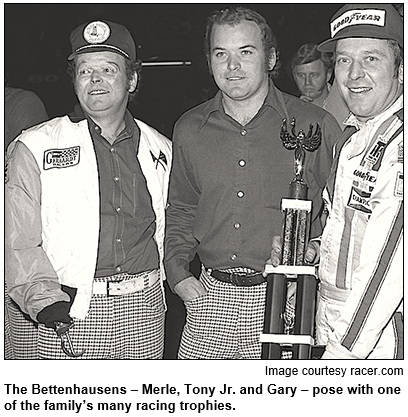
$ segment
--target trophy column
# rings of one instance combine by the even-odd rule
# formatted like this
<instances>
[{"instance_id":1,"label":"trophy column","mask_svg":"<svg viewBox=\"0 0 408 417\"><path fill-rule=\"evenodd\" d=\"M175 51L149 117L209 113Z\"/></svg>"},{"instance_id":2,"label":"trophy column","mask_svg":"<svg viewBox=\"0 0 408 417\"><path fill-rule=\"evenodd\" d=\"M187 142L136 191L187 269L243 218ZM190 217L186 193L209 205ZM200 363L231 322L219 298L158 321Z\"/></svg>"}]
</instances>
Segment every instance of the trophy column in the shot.
<instances>
[{"instance_id":1,"label":"trophy column","mask_svg":"<svg viewBox=\"0 0 408 417\"><path fill-rule=\"evenodd\" d=\"M262 343L262 359L281 359L282 348L292 350L292 359L309 359L311 355L311 348L314 343L313 337L314 329L316 289L317 288L315 267L305 265L304 258L308 242L312 204L307 198L307 186L302 178L305 155L304 150L313 151L317 149L321 141L320 126L312 136L312 125L307 136L300 130L298 135L294 135L295 119L291 121L292 129L292 136L286 131L286 121L282 122L281 139L286 149L295 149L295 179L290 183L288 199L282 199L283 224L282 231L282 256L281 265L277 267L268 265L265 270L268 274L267 281L267 290L263 332L260 339ZM285 334L285 311L288 283L290 281L296 281L296 300L294 330L294 334Z\"/></svg>"}]
</instances>

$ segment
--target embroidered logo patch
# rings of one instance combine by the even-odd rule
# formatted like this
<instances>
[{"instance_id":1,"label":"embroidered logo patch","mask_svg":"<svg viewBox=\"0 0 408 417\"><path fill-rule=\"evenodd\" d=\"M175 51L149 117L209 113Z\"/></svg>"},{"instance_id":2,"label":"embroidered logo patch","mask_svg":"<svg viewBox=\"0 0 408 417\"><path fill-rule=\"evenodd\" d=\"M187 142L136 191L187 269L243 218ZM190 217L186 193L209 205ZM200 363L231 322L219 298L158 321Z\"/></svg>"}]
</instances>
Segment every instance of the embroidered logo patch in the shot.
<instances>
[{"instance_id":1,"label":"embroidered logo patch","mask_svg":"<svg viewBox=\"0 0 408 417\"><path fill-rule=\"evenodd\" d=\"M86 26L83 32L83 36L86 41L91 44L99 44L105 42L109 38L110 34L110 29L108 25L104 22L100 21L96 21L91 23Z\"/></svg>"},{"instance_id":2,"label":"embroidered logo patch","mask_svg":"<svg viewBox=\"0 0 408 417\"><path fill-rule=\"evenodd\" d=\"M396 182L394 190L394 196L399 197L403 197L403 174L402 172L398 172L397 175Z\"/></svg>"},{"instance_id":3,"label":"embroidered logo patch","mask_svg":"<svg viewBox=\"0 0 408 417\"><path fill-rule=\"evenodd\" d=\"M371 211L369 203L369 199L370 197L372 195L361 190L355 189L357 188L353 187L352 188L347 206L356 210L370 214L371 214Z\"/></svg>"},{"instance_id":4,"label":"embroidered logo patch","mask_svg":"<svg viewBox=\"0 0 408 417\"><path fill-rule=\"evenodd\" d=\"M80 157L80 149L79 145L74 147L61 149L52 149L44 151L44 157L43 164L44 170L47 170L55 168L65 168L80 164L79 163Z\"/></svg>"},{"instance_id":5,"label":"embroidered logo patch","mask_svg":"<svg viewBox=\"0 0 408 417\"><path fill-rule=\"evenodd\" d=\"M163 167L166 172L167 163L167 159L165 155L161 150L158 158L152 153L154 152L150 151L153 161L154 162L157 170L158 164L159 164Z\"/></svg>"},{"instance_id":6,"label":"embroidered logo patch","mask_svg":"<svg viewBox=\"0 0 408 417\"><path fill-rule=\"evenodd\" d=\"M362 10L350 10L344 13L331 23L331 33L332 39L338 31L348 26L361 24L368 25L385 26L385 10L369 9Z\"/></svg>"}]
</instances>

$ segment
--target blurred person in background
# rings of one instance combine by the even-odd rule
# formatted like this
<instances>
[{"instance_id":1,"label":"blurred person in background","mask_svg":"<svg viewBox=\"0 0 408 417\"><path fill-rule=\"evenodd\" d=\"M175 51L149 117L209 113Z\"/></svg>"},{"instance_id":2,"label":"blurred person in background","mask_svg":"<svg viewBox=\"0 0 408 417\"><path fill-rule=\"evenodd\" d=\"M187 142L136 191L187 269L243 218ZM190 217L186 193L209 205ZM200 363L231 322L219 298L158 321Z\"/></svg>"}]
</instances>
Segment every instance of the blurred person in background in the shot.
<instances>
[{"instance_id":1,"label":"blurred person in background","mask_svg":"<svg viewBox=\"0 0 408 417\"><path fill-rule=\"evenodd\" d=\"M314 104L328 111L334 115L343 130L345 126L343 122L349 114L349 110L346 103L340 94L336 80L332 80L333 76L333 65L330 53L322 53L317 49L318 45L314 44L304 44L298 50L293 57L291 62L292 74L300 93L300 99Z\"/></svg>"},{"instance_id":2,"label":"blurred person in background","mask_svg":"<svg viewBox=\"0 0 408 417\"><path fill-rule=\"evenodd\" d=\"M5 91L4 114L5 131L4 134L4 146L5 150L10 143L24 130L48 120L48 115L44 105L40 98L33 92L19 88L8 86L6 81Z\"/></svg>"}]
</instances>

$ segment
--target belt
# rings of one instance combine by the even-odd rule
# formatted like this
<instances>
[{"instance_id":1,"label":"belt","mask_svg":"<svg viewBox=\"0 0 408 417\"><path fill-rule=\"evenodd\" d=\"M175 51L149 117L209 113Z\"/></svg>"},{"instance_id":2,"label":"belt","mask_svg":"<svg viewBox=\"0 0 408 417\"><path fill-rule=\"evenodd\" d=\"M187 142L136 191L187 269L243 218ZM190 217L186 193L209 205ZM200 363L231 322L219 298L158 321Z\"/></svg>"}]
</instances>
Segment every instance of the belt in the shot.
<instances>
[{"instance_id":1,"label":"belt","mask_svg":"<svg viewBox=\"0 0 408 417\"><path fill-rule=\"evenodd\" d=\"M110 277L106 277L105 281L99 282L95 280L93 283L93 295L118 296L135 293L141 291L146 288L152 287L159 279L159 274L157 270L146 272L140 273L142 274L133 275L133 278L128 279L121 281L113 281L108 279L114 279L115 276ZM132 277L132 275L127 275L127 278Z\"/></svg>"},{"instance_id":2,"label":"belt","mask_svg":"<svg viewBox=\"0 0 408 417\"><path fill-rule=\"evenodd\" d=\"M261 284L266 282L266 280L261 273L257 273L259 272L248 274L223 272L218 270L207 269L206 272L211 276L216 279L220 281L229 283L236 286L252 286Z\"/></svg>"}]
</instances>

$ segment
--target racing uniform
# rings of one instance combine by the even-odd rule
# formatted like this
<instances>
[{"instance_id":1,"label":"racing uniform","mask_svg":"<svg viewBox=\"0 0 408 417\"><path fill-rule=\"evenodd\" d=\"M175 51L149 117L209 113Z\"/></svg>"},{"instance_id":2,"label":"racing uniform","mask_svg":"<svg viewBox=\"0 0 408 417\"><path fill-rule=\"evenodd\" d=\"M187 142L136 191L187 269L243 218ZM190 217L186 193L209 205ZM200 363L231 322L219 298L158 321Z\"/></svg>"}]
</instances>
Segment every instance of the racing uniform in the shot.
<instances>
[{"instance_id":1,"label":"racing uniform","mask_svg":"<svg viewBox=\"0 0 408 417\"><path fill-rule=\"evenodd\" d=\"M323 359L333 358L356 359L388 359L402 357L403 267L403 97L401 96L388 110L364 123L360 122L352 115L347 120L348 127L335 149L336 155L331 174L323 195L330 215L322 236L319 276L321 281L316 323L317 344L327 345Z\"/></svg>"}]
</instances>

